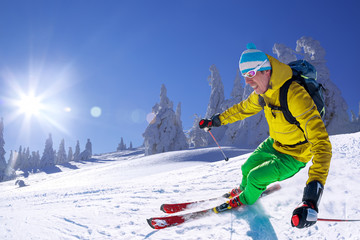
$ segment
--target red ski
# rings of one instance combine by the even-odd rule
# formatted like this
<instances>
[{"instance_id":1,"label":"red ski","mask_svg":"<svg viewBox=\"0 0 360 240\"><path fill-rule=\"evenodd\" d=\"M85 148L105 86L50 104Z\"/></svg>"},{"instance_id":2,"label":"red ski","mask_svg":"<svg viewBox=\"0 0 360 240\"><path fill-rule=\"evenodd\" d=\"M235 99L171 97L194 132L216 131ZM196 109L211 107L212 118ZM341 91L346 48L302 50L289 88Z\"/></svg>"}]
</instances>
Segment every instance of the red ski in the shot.
<instances>
[{"instance_id":1,"label":"red ski","mask_svg":"<svg viewBox=\"0 0 360 240\"><path fill-rule=\"evenodd\" d=\"M180 215L174 216L159 217L147 219L147 221L150 226L151 227L155 229L161 229L181 224L187 221L203 217L204 216L211 212L213 212L213 209L206 209L208 210L203 210L195 212Z\"/></svg>"},{"instance_id":2,"label":"red ski","mask_svg":"<svg viewBox=\"0 0 360 240\"><path fill-rule=\"evenodd\" d=\"M183 203L167 204L162 204L160 208L160 210L166 213L175 213L189 209L193 208L202 203L218 200L225 198L231 198L230 193L227 193L220 197L207 199L205 200L195 201ZM263 195L269 194L269 192L280 189L280 185L278 184L276 184L266 189L262 194Z\"/></svg>"},{"instance_id":3,"label":"red ski","mask_svg":"<svg viewBox=\"0 0 360 240\"><path fill-rule=\"evenodd\" d=\"M166 213L175 213L189 209L194 207L201 203L203 203L217 200L225 198L228 198L226 194L224 196L220 197L203 200L197 201L188 202L184 203L166 204L162 204L160 208L160 210Z\"/></svg>"},{"instance_id":4,"label":"red ski","mask_svg":"<svg viewBox=\"0 0 360 240\"><path fill-rule=\"evenodd\" d=\"M155 229L161 229L169 227L178 225L188 221L200 218L212 213L219 213L231 209L231 208L227 202L215 207L207 209L175 216L173 214L172 216L158 217L147 219L148 224ZM179 203L180 207L176 207L176 204L172 204L172 208L176 212L175 210L182 211L186 209L188 205L189 206L194 203L204 202L213 200L215 199L208 199L210 200L205 200L192 202L188 203ZM268 195L280 189L281 188L279 184L275 184L264 191L261 197ZM181 207L185 205L185 209ZM162 205L162 209L163 207L165 205Z\"/></svg>"}]
</instances>

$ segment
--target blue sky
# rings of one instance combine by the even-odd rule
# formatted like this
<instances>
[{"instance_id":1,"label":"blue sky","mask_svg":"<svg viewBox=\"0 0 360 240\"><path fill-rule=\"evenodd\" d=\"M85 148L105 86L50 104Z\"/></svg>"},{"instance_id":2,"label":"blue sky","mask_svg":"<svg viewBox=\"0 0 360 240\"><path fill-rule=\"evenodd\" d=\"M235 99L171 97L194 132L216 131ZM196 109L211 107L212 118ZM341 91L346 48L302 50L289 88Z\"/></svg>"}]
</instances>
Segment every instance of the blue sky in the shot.
<instances>
[{"instance_id":1,"label":"blue sky","mask_svg":"<svg viewBox=\"0 0 360 240\"><path fill-rule=\"evenodd\" d=\"M294 49L299 38L303 36L309 36L319 41L327 53L326 57L331 79L339 88L350 109L358 113L360 99L359 94L360 78L357 74L360 51L358 1L307 1L238 1L186 0L182 1L156 0L148 1L96 0L18 0L10 1L0 0L0 114L4 119L5 148L7 152L29 146L31 151L39 150L42 155L47 136L51 132L54 143L54 149L58 149L61 139L65 139L66 147L74 147L78 139L83 150L88 137L93 142L93 153L114 152L122 136L127 144L132 141L134 146L142 145L142 135L147 125L146 116L159 99L161 83L166 85L169 97L176 105L181 101L183 127L188 130L192 125L195 113L204 116L211 91L207 81L211 64L217 65L224 84L226 99L230 96L241 53L249 42L255 43L259 49L271 55L274 43L282 43ZM21 107L31 91L41 107L38 113L30 115ZM97 105L101 110L101 116L92 116L90 110Z\"/></svg>"}]
</instances>

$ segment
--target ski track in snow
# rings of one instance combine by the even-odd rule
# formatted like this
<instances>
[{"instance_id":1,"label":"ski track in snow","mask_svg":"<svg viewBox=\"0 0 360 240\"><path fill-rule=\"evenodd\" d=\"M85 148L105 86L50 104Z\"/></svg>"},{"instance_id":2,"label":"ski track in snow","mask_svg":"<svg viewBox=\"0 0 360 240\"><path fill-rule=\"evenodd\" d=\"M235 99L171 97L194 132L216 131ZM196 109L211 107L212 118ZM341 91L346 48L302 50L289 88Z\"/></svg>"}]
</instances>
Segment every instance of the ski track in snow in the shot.
<instances>
[{"instance_id":1,"label":"ski track in snow","mask_svg":"<svg viewBox=\"0 0 360 240\"><path fill-rule=\"evenodd\" d=\"M290 218L293 210L301 200L310 163L297 175L281 183L282 189L250 206L196 220L171 228L160 230L152 230L146 222L147 218L167 215L160 211L160 204L198 200L219 196L238 185L241 179L241 165L249 155L250 150L241 150L225 146L224 152L232 158L227 162L223 161L218 148L208 148L166 153L144 157L141 150L112 153L95 156L91 161L72 163L76 168L60 166L61 172L49 174L43 173L31 174L26 178L18 178L25 181L27 186L20 188L14 185L15 180L0 183L0 239L167 239L234 239L360 239L360 223L339 223L319 222L311 228L299 230L291 227ZM319 210L319 217L328 218L337 218L360 219L360 210L358 202L360 195L360 133L332 136L333 154L331 168ZM194 210L198 210L222 203L221 199L210 203L197 205Z\"/></svg>"}]
</instances>

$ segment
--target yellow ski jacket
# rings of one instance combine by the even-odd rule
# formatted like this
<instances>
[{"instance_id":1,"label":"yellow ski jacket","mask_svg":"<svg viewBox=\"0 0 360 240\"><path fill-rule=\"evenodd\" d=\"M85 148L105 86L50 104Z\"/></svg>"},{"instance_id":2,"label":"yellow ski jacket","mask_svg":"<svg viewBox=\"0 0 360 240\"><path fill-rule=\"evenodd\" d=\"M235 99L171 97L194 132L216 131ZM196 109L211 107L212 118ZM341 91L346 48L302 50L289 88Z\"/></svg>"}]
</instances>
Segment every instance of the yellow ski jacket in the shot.
<instances>
[{"instance_id":1,"label":"yellow ski jacket","mask_svg":"<svg viewBox=\"0 0 360 240\"><path fill-rule=\"evenodd\" d=\"M266 104L263 109L259 102L259 95L254 92L245 100L231 107L219 115L222 126L223 125L229 124L253 115L264 109L265 116L268 124L270 137L275 140L273 147L278 151L292 156L297 160L306 163L312 159L313 163L309 170L309 177L307 183L316 180L325 185L326 180L329 170L332 153L332 148L327 131L314 102L305 89L295 81L291 83L288 93L288 106L291 113L296 118L304 132L304 133L295 125L288 122L280 110L272 110L268 105L280 106L279 93L280 95L280 87L288 80L292 78L292 71L289 66L268 55L272 68L272 74L269 84L269 88L264 94L260 94L263 98ZM305 137L308 142L304 144L296 145L297 143L305 141Z\"/></svg>"}]
</instances>

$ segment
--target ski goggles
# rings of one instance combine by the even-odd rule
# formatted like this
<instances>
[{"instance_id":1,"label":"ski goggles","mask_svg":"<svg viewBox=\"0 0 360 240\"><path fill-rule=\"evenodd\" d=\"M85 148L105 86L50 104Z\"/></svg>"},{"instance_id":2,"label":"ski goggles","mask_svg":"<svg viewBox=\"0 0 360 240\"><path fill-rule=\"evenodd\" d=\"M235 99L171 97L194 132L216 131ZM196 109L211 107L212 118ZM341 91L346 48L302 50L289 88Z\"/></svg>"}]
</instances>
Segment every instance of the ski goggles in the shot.
<instances>
[{"instance_id":1,"label":"ski goggles","mask_svg":"<svg viewBox=\"0 0 360 240\"><path fill-rule=\"evenodd\" d=\"M264 61L252 70L249 71L244 74L242 74L242 76L247 78L251 78L255 77L255 76L257 72L268 60L266 58Z\"/></svg>"}]
</instances>

